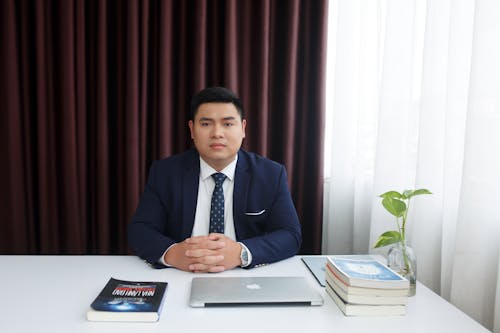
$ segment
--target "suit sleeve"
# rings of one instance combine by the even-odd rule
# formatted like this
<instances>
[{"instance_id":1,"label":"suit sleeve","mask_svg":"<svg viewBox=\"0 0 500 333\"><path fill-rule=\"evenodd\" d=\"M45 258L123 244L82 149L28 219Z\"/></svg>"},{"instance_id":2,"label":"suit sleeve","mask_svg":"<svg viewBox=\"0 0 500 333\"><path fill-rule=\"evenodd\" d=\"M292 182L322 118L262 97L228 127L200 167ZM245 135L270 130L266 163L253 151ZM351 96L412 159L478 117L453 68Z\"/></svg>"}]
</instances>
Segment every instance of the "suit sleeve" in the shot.
<instances>
[{"instance_id":1,"label":"suit sleeve","mask_svg":"<svg viewBox=\"0 0 500 333\"><path fill-rule=\"evenodd\" d=\"M163 266L157 262L168 247L175 243L174 239L167 237L165 231L168 221L168 211L167 207L161 199L158 189L158 162L155 162L151 167L146 186L142 195L135 213L128 228L128 239L131 247L138 256L157 267Z\"/></svg>"},{"instance_id":2,"label":"suit sleeve","mask_svg":"<svg viewBox=\"0 0 500 333\"><path fill-rule=\"evenodd\" d=\"M262 235L241 240L242 243L246 245L252 255L252 262L249 268L259 265L270 263L282 260L295 255L299 251L302 241L301 226L288 187L286 169L282 165L278 174L278 179L269 213L266 218L265 225L265 229ZM261 188L260 191L269 191L269 188Z\"/></svg>"}]
</instances>

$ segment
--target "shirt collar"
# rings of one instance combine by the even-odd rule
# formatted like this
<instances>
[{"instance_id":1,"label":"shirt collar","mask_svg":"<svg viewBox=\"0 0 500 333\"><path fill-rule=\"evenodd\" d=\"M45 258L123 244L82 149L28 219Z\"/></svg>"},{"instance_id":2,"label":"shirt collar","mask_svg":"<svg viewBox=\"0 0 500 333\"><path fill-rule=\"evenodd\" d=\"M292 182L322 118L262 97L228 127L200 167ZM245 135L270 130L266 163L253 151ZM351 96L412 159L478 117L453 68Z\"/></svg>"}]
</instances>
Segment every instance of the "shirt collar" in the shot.
<instances>
[{"instance_id":1,"label":"shirt collar","mask_svg":"<svg viewBox=\"0 0 500 333\"><path fill-rule=\"evenodd\" d=\"M214 169L203 160L201 156L200 157L200 172L201 178L203 181L210 177L213 174L218 172ZM232 181L234 178L235 170L238 158L238 154L236 154L236 156L234 160L222 170L219 172L225 174L228 179Z\"/></svg>"}]
</instances>

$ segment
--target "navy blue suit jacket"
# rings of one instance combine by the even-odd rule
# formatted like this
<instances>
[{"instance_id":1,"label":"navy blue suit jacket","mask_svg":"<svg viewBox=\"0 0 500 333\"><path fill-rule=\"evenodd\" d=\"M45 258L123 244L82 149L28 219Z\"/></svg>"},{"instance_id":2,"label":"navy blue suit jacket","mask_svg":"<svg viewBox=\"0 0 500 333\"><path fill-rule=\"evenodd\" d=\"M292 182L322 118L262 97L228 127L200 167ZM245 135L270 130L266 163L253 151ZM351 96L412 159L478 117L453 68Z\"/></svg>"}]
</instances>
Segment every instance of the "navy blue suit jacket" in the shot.
<instances>
[{"instance_id":1,"label":"navy blue suit jacket","mask_svg":"<svg viewBox=\"0 0 500 333\"><path fill-rule=\"evenodd\" d=\"M301 229L297 214L288 188L286 171L283 165L249 152L240 150L235 171L233 201L233 212L236 240L245 244L252 254L252 262L249 267L278 261L296 255L301 245ZM199 154L195 149L158 161L152 164L145 189L128 230L129 243L138 256L153 264L157 262L168 247L191 236L196 210L200 169Z\"/></svg>"}]
</instances>

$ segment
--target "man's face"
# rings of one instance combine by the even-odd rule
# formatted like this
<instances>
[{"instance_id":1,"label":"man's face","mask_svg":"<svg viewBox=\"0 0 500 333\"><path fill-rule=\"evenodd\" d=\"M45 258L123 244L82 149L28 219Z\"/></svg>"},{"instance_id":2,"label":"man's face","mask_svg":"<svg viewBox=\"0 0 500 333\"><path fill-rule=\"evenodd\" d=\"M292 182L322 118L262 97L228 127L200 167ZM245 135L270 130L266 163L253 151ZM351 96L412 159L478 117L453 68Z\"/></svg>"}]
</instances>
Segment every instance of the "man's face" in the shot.
<instances>
[{"instance_id":1,"label":"man's face","mask_svg":"<svg viewBox=\"0 0 500 333\"><path fill-rule=\"evenodd\" d=\"M220 171L235 159L237 153L241 146L245 133L246 120L242 120L235 106L231 103L204 103L199 106L194 120L189 120L189 125L191 136L198 151L203 160L216 170Z\"/></svg>"}]
</instances>

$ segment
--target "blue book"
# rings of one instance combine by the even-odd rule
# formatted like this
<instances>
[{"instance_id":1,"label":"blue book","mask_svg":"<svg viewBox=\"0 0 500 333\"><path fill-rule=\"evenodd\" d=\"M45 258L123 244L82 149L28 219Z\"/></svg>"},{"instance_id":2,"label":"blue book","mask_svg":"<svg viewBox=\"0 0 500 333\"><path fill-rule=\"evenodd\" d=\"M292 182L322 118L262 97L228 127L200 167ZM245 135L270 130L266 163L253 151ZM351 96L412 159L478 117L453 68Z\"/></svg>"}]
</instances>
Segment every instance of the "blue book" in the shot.
<instances>
[{"instance_id":1,"label":"blue book","mask_svg":"<svg viewBox=\"0 0 500 333\"><path fill-rule=\"evenodd\" d=\"M327 263L326 267L336 280L347 286L352 286L369 288L405 289L410 287L408 280L375 259L352 259L344 257L331 256L327 258Z\"/></svg>"}]
</instances>

